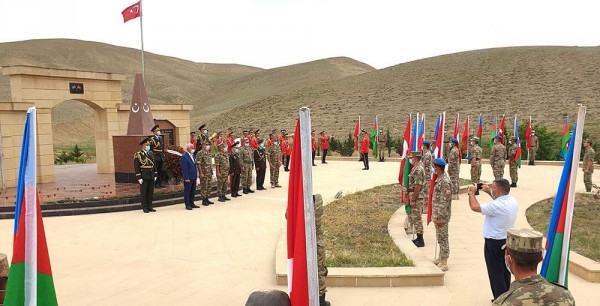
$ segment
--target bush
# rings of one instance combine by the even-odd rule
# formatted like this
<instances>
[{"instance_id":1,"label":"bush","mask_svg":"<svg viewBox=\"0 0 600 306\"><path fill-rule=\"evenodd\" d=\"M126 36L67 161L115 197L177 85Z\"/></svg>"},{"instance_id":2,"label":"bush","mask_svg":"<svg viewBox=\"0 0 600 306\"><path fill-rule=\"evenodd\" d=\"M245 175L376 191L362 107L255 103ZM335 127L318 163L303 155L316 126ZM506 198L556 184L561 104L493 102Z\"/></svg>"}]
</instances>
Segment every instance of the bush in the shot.
<instances>
[{"instance_id":1,"label":"bush","mask_svg":"<svg viewBox=\"0 0 600 306\"><path fill-rule=\"evenodd\" d=\"M59 155L55 158L55 163L61 165L67 163L72 160L72 157L64 151L61 151Z\"/></svg>"},{"instance_id":2,"label":"bush","mask_svg":"<svg viewBox=\"0 0 600 306\"><path fill-rule=\"evenodd\" d=\"M164 153L165 159L164 163L165 171L167 176L167 180L172 180L175 184L179 184L182 179L182 171L180 163L180 156L174 154ZM183 154L185 150L179 146L167 146L167 149L176 151Z\"/></svg>"}]
</instances>

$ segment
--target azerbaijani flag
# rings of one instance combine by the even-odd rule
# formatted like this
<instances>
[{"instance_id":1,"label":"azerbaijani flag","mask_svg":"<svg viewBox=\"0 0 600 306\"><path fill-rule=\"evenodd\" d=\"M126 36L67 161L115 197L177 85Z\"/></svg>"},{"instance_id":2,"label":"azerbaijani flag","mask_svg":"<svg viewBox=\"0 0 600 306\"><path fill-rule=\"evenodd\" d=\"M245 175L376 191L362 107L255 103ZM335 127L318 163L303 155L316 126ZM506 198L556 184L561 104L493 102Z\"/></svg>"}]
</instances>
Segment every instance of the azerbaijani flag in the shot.
<instances>
[{"instance_id":1,"label":"azerbaijani flag","mask_svg":"<svg viewBox=\"0 0 600 306\"><path fill-rule=\"evenodd\" d=\"M459 113L457 113L457 117L456 117L454 125L453 138L455 138L459 141L460 141L459 124Z\"/></svg>"},{"instance_id":2,"label":"azerbaijani flag","mask_svg":"<svg viewBox=\"0 0 600 306\"><path fill-rule=\"evenodd\" d=\"M425 125L424 127L425 121L425 114L422 114L421 119L421 121L419 125L419 128L417 141L416 150L420 150L422 147L423 142L424 138L424 133Z\"/></svg>"},{"instance_id":3,"label":"azerbaijani flag","mask_svg":"<svg viewBox=\"0 0 600 306\"><path fill-rule=\"evenodd\" d=\"M370 134L370 136L371 148L373 152L373 155L376 159L378 156L378 128L379 130L378 122L378 118L376 114L373 129Z\"/></svg>"},{"instance_id":4,"label":"azerbaijani flag","mask_svg":"<svg viewBox=\"0 0 600 306\"><path fill-rule=\"evenodd\" d=\"M514 125L514 129L515 143L517 146L517 150L515 156L515 160L519 169L521 166L521 156L522 152L521 151L521 147L518 129L517 116L516 114L515 116Z\"/></svg>"},{"instance_id":5,"label":"azerbaijani flag","mask_svg":"<svg viewBox=\"0 0 600 306\"><path fill-rule=\"evenodd\" d=\"M565 117L565 123L563 129L563 133L561 141L561 149L559 153L559 154L561 158L565 158L567 153L570 135L569 130L568 117L569 116Z\"/></svg>"},{"instance_id":6,"label":"azerbaijani flag","mask_svg":"<svg viewBox=\"0 0 600 306\"><path fill-rule=\"evenodd\" d=\"M305 195L304 176L310 176L310 181L312 181L312 168L306 169L306 175L304 172L303 161L306 157L301 153L311 152L311 149L306 150L302 150L300 120L297 120L294 135L293 144L299 144L292 147L293 152L292 156L289 179L287 211L286 210L287 222L287 246L288 268L288 288L292 305L309 305L309 300L311 300L311 294L309 287L309 281L313 282L312 286L317 288L316 297L318 301L318 275L316 271L308 271L308 261L313 262L316 270L316 236L309 240L307 240L306 230L308 226L304 215L313 213L312 226L314 231L314 210L307 209L307 207L313 207L312 203L305 203ZM307 241L313 243L310 249L314 251L314 258L309 257L307 250L309 246ZM312 199L312 186L308 186L309 193ZM307 142L310 146L310 137ZM313 231L312 235L317 235Z\"/></svg>"},{"instance_id":7,"label":"azerbaijani flag","mask_svg":"<svg viewBox=\"0 0 600 306\"><path fill-rule=\"evenodd\" d=\"M355 127L353 135L354 139L354 149L357 150L358 150L358 136L360 132L360 115L358 121L356 121Z\"/></svg>"},{"instance_id":8,"label":"azerbaijani flag","mask_svg":"<svg viewBox=\"0 0 600 306\"><path fill-rule=\"evenodd\" d=\"M36 107L31 107L27 112L23 137L15 206L15 217L13 251L12 261L10 269L4 305L58 305L52 275L51 267L43 223L40 204L37 191L36 170L36 153L37 149L36 138Z\"/></svg>"},{"instance_id":9,"label":"azerbaijani flag","mask_svg":"<svg viewBox=\"0 0 600 306\"><path fill-rule=\"evenodd\" d=\"M432 158L441 158L443 155L443 145L444 141L443 139L445 123L445 119L446 113L444 112L439 115L437 124L436 129L436 135L434 135L435 143L435 147ZM434 171L431 176L428 201L427 206L427 224L431 223L432 213L432 197L436 179L437 179L437 175Z\"/></svg>"},{"instance_id":10,"label":"azerbaijani flag","mask_svg":"<svg viewBox=\"0 0 600 306\"><path fill-rule=\"evenodd\" d=\"M411 138L411 142L410 153L419 149L418 146L419 125L419 113L417 113L415 120L413 123L413 126Z\"/></svg>"},{"instance_id":11,"label":"azerbaijani flag","mask_svg":"<svg viewBox=\"0 0 600 306\"><path fill-rule=\"evenodd\" d=\"M525 135L527 143L527 149L529 150L531 147L532 126L532 124L531 115L528 122L528 125L525 132Z\"/></svg>"},{"instance_id":12,"label":"azerbaijani flag","mask_svg":"<svg viewBox=\"0 0 600 306\"><path fill-rule=\"evenodd\" d=\"M409 115L406 125L403 142L403 146L401 159L399 175L398 179L399 183L402 187L401 202L404 203L405 197L404 190L408 188L410 168L410 163L407 162L410 154L410 145L412 141L411 136L411 119L412 115Z\"/></svg>"},{"instance_id":13,"label":"azerbaijani flag","mask_svg":"<svg viewBox=\"0 0 600 306\"><path fill-rule=\"evenodd\" d=\"M482 131L483 127L482 120L482 115L480 112L478 123L477 137L479 138L478 143L478 144L481 148L482 144Z\"/></svg>"},{"instance_id":14,"label":"azerbaijani flag","mask_svg":"<svg viewBox=\"0 0 600 306\"><path fill-rule=\"evenodd\" d=\"M470 124L469 120L469 116L467 116L464 127L463 131L462 140L462 149L461 151L467 151L466 159L470 161L470 157L468 148L469 138L468 140L469 132L469 124ZM460 156L462 157L462 152L461 152Z\"/></svg>"},{"instance_id":15,"label":"azerbaijani flag","mask_svg":"<svg viewBox=\"0 0 600 306\"><path fill-rule=\"evenodd\" d=\"M557 283L566 287L568 286L568 271L570 244L575 193L575 187L577 178L579 158L581 151L582 139L585 117L585 106L579 106L578 118L576 122L567 152L562 172L549 223L546 245L546 250L540 274L545 277L548 281Z\"/></svg>"},{"instance_id":16,"label":"azerbaijani flag","mask_svg":"<svg viewBox=\"0 0 600 306\"><path fill-rule=\"evenodd\" d=\"M492 125L492 130L489 145L489 146L491 149L494 145L494 140L497 135L498 135L497 126L497 119L495 116Z\"/></svg>"}]
</instances>

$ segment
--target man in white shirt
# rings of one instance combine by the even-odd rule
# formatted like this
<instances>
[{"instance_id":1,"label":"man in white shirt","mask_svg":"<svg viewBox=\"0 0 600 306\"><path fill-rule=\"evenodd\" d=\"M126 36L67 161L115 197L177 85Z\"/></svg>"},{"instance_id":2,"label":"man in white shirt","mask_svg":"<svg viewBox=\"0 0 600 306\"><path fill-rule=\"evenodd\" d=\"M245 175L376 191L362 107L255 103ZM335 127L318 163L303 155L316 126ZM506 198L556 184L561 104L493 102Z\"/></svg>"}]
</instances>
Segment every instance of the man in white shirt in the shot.
<instances>
[{"instance_id":1,"label":"man in white shirt","mask_svg":"<svg viewBox=\"0 0 600 306\"><path fill-rule=\"evenodd\" d=\"M505 267L504 252L501 247L506 243L507 231L514 226L518 210L518 202L514 197L509 195L510 189L510 184L508 180L504 179L497 179L491 184L481 184L470 186L468 189L470 207L473 211L482 213L485 217L483 231L483 235L485 239L484 249L484 253L490 284L494 298L492 301L497 298L509 289L511 277L511 272ZM476 198L474 193L479 189L492 197L492 202L480 204Z\"/></svg>"}]
</instances>

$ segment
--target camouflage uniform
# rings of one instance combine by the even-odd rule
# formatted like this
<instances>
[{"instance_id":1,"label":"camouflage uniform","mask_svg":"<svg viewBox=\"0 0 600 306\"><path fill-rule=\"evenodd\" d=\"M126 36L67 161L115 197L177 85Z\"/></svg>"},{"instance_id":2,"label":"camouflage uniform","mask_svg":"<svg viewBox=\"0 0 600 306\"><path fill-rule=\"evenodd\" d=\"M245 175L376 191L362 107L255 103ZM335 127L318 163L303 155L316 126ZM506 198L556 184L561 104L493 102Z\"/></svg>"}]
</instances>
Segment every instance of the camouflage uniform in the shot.
<instances>
[{"instance_id":1,"label":"camouflage uniform","mask_svg":"<svg viewBox=\"0 0 600 306\"><path fill-rule=\"evenodd\" d=\"M575 305L575 301L570 292L564 287L549 282L539 274L522 279L513 281L510 286L509 290L500 296L494 301L493 305L555 305L559 306L564 305Z\"/></svg>"},{"instance_id":2,"label":"camouflage uniform","mask_svg":"<svg viewBox=\"0 0 600 306\"><path fill-rule=\"evenodd\" d=\"M215 165L219 167L219 171L217 174L217 189L219 197L224 197L227 192L227 186L230 167L229 162L229 158L227 154L222 152L220 152L215 155Z\"/></svg>"},{"instance_id":3,"label":"camouflage uniform","mask_svg":"<svg viewBox=\"0 0 600 306\"><path fill-rule=\"evenodd\" d=\"M323 202L321 194L315 194L314 197L315 223L316 229L317 251L318 266L319 288L319 297L327 292L326 285L325 283L327 274L327 269L325 265L325 251L324 244L323 229L321 225L321 219L324 211L323 206Z\"/></svg>"},{"instance_id":4,"label":"camouflage uniform","mask_svg":"<svg viewBox=\"0 0 600 306\"><path fill-rule=\"evenodd\" d=\"M282 152L280 146L273 143L269 148L267 152L267 156L269 161L270 167L270 177L271 187L277 186L279 177L279 169L281 166Z\"/></svg>"},{"instance_id":5,"label":"camouflage uniform","mask_svg":"<svg viewBox=\"0 0 600 306\"><path fill-rule=\"evenodd\" d=\"M448 174L450 178L452 185L452 194L456 196L459 192L459 183L460 161L461 159L458 147L453 144L449 154L448 161Z\"/></svg>"},{"instance_id":6,"label":"camouflage uniform","mask_svg":"<svg viewBox=\"0 0 600 306\"><path fill-rule=\"evenodd\" d=\"M470 170L471 176L471 182L477 184L475 183L480 183L481 173L481 164L482 152L482 148L476 144L472 147L471 152L471 172Z\"/></svg>"},{"instance_id":7,"label":"camouflage uniform","mask_svg":"<svg viewBox=\"0 0 600 306\"><path fill-rule=\"evenodd\" d=\"M432 172L432 153L428 150L423 150L423 156L421 161L423 165L425 176L424 184L422 190L421 195L423 198L423 202L424 204L422 208L422 213L426 213L426 209L429 198L429 193L431 176Z\"/></svg>"},{"instance_id":8,"label":"camouflage uniform","mask_svg":"<svg viewBox=\"0 0 600 306\"><path fill-rule=\"evenodd\" d=\"M548 282L545 278L540 275L533 275L524 278L518 279L512 282L508 291L499 296L492 304L495 305L575 305L575 301L571 293L565 288L559 285ZM533 230L524 228L520 229L512 228L507 231L506 248L506 253L515 254L537 254L541 255L543 250L543 235ZM513 265L517 264L516 260ZM527 268L534 268L532 266Z\"/></svg>"},{"instance_id":9,"label":"camouflage uniform","mask_svg":"<svg viewBox=\"0 0 600 306\"><path fill-rule=\"evenodd\" d=\"M536 135L531 135L530 140L530 148L528 154L528 161L529 165L534 165L534 164L536 153L539 147L539 143L538 138Z\"/></svg>"},{"instance_id":10,"label":"camouflage uniform","mask_svg":"<svg viewBox=\"0 0 600 306\"><path fill-rule=\"evenodd\" d=\"M209 152L204 149L197 153L197 157L196 161L198 165L199 173L201 173L200 182L200 191L202 198L208 198L210 195L210 190L212 178L212 163L211 156L210 152Z\"/></svg>"},{"instance_id":11,"label":"camouflage uniform","mask_svg":"<svg viewBox=\"0 0 600 306\"><path fill-rule=\"evenodd\" d=\"M493 147L490 153L490 163L492 167L495 179L499 179L503 178L504 172L505 163L506 155L506 149L504 145L499 142L493 145Z\"/></svg>"},{"instance_id":12,"label":"camouflage uniform","mask_svg":"<svg viewBox=\"0 0 600 306\"><path fill-rule=\"evenodd\" d=\"M592 180L591 180L594 169L593 163L594 163L595 152L591 145L590 146L586 148L583 160L584 183L586 190L586 191L590 192L592 188Z\"/></svg>"},{"instance_id":13,"label":"camouflage uniform","mask_svg":"<svg viewBox=\"0 0 600 306\"><path fill-rule=\"evenodd\" d=\"M451 215L452 187L450 178L447 173L445 173L436 179L432 196L432 219L435 225L437 240L440 246L440 259L447 259L449 256L449 243L448 232L449 222ZM443 223L440 227L435 222L439 218Z\"/></svg>"},{"instance_id":14,"label":"camouflage uniform","mask_svg":"<svg viewBox=\"0 0 600 306\"><path fill-rule=\"evenodd\" d=\"M252 173L254 161L253 160L253 149L249 146L244 146L241 150L240 154L241 160L241 166L242 170L241 175L241 185L244 191L250 188L252 184Z\"/></svg>"},{"instance_id":15,"label":"camouflage uniform","mask_svg":"<svg viewBox=\"0 0 600 306\"><path fill-rule=\"evenodd\" d=\"M421 214L423 203L423 199L420 193L415 203L415 207L413 207L409 216L409 220L410 224L414 225L416 234L423 234L423 224ZM413 165L409 175L409 185L408 192L411 193L414 191L416 185L421 185L421 189L424 184L425 178L425 172L423 166L420 161L417 165Z\"/></svg>"},{"instance_id":16,"label":"camouflage uniform","mask_svg":"<svg viewBox=\"0 0 600 306\"><path fill-rule=\"evenodd\" d=\"M380 129L378 133L378 144L377 142L378 155L379 161L384 161L385 159L385 155L387 138L382 129Z\"/></svg>"},{"instance_id":17,"label":"camouflage uniform","mask_svg":"<svg viewBox=\"0 0 600 306\"><path fill-rule=\"evenodd\" d=\"M508 152L509 158L509 167L511 182L514 184L516 184L518 180L518 172L517 161L515 161L517 150L518 147L516 143L513 143L509 149L509 154Z\"/></svg>"}]
</instances>

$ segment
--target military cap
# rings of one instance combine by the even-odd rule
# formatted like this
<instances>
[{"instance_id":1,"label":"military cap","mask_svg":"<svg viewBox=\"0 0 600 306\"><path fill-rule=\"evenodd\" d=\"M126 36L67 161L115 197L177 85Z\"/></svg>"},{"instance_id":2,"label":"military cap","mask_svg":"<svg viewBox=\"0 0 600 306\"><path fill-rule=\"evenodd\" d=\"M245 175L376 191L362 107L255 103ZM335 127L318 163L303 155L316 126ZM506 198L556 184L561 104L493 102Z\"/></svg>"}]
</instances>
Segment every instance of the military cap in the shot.
<instances>
[{"instance_id":1,"label":"military cap","mask_svg":"<svg viewBox=\"0 0 600 306\"><path fill-rule=\"evenodd\" d=\"M498 139L502 139L503 138L502 135L496 135L495 138Z\"/></svg>"},{"instance_id":2,"label":"military cap","mask_svg":"<svg viewBox=\"0 0 600 306\"><path fill-rule=\"evenodd\" d=\"M205 126L206 128L206 124L201 124L203 125L199 125L201 126L197 129L200 130L202 130Z\"/></svg>"},{"instance_id":3,"label":"military cap","mask_svg":"<svg viewBox=\"0 0 600 306\"><path fill-rule=\"evenodd\" d=\"M286 133L286 131L287 130L283 129L279 132L284 133Z\"/></svg>"},{"instance_id":4,"label":"military cap","mask_svg":"<svg viewBox=\"0 0 600 306\"><path fill-rule=\"evenodd\" d=\"M472 137L471 140L472 141L479 141L479 137L475 136L476 137Z\"/></svg>"},{"instance_id":5,"label":"military cap","mask_svg":"<svg viewBox=\"0 0 600 306\"><path fill-rule=\"evenodd\" d=\"M412 151L411 153L411 157L415 157L420 158L422 157L422 152L420 151Z\"/></svg>"},{"instance_id":6,"label":"military cap","mask_svg":"<svg viewBox=\"0 0 600 306\"><path fill-rule=\"evenodd\" d=\"M151 137L144 137L146 138L142 139L140 143L139 144L139 145L143 145L149 142L150 142Z\"/></svg>"},{"instance_id":7,"label":"military cap","mask_svg":"<svg viewBox=\"0 0 600 306\"><path fill-rule=\"evenodd\" d=\"M363 133L368 133L363 129L360 131Z\"/></svg>"},{"instance_id":8,"label":"military cap","mask_svg":"<svg viewBox=\"0 0 600 306\"><path fill-rule=\"evenodd\" d=\"M535 130L532 130L531 133L535 133Z\"/></svg>"},{"instance_id":9,"label":"military cap","mask_svg":"<svg viewBox=\"0 0 600 306\"><path fill-rule=\"evenodd\" d=\"M512 140L516 140L516 136L511 136L510 139Z\"/></svg>"},{"instance_id":10,"label":"military cap","mask_svg":"<svg viewBox=\"0 0 600 306\"><path fill-rule=\"evenodd\" d=\"M585 143L587 143L592 144L592 143L591 139L587 138L586 138L584 142Z\"/></svg>"},{"instance_id":11,"label":"military cap","mask_svg":"<svg viewBox=\"0 0 600 306\"><path fill-rule=\"evenodd\" d=\"M506 243L501 249L508 248L515 251L525 253L535 253L543 251L543 236L541 233L531 229L523 228L512 228L507 231L507 236Z\"/></svg>"},{"instance_id":12,"label":"military cap","mask_svg":"<svg viewBox=\"0 0 600 306\"><path fill-rule=\"evenodd\" d=\"M255 134L260 132L260 129L258 129L254 131Z\"/></svg>"},{"instance_id":13,"label":"military cap","mask_svg":"<svg viewBox=\"0 0 600 306\"><path fill-rule=\"evenodd\" d=\"M429 145L432 143L428 140L423 140L423 144L425 145Z\"/></svg>"},{"instance_id":14,"label":"military cap","mask_svg":"<svg viewBox=\"0 0 600 306\"><path fill-rule=\"evenodd\" d=\"M195 134L195 132L193 131L191 131L190 134Z\"/></svg>"},{"instance_id":15,"label":"military cap","mask_svg":"<svg viewBox=\"0 0 600 306\"><path fill-rule=\"evenodd\" d=\"M458 139L454 138L450 138L452 139L450 140L453 144L454 143L458 144L459 143Z\"/></svg>"},{"instance_id":16,"label":"military cap","mask_svg":"<svg viewBox=\"0 0 600 306\"><path fill-rule=\"evenodd\" d=\"M248 130L243 130L242 133L248 133Z\"/></svg>"},{"instance_id":17,"label":"military cap","mask_svg":"<svg viewBox=\"0 0 600 306\"><path fill-rule=\"evenodd\" d=\"M434 165L443 166L445 167L447 163L446 162L443 158L435 158L433 161L433 163Z\"/></svg>"},{"instance_id":18,"label":"military cap","mask_svg":"<svg viewBox=\"0 0 600 306\"><path fill-rule=\"evenodd\" d=\"M319 134L323 134L324 132L324 130L322 130L322 132L321 130Z\"/></svg>"},{"instance_id":19,"label":"military cap","mask_svg":"<svg viewBox=\"0 0 600 306\"><path fill-rule=\"evenodd\" d=\"M160 125L155 125L151 130L153 132L160 127L158 126Z\"/></svg>"}]
</instances>

